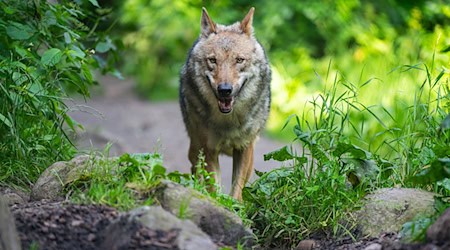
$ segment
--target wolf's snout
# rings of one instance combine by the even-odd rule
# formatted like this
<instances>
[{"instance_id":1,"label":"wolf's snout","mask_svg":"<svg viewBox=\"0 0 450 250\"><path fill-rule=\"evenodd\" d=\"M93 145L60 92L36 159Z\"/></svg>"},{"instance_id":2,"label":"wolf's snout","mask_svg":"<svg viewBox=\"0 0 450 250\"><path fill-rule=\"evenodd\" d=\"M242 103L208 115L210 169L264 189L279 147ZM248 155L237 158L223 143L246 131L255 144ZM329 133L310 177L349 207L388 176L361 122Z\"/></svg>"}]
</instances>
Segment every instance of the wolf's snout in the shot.
<instances>
[{"instance_id":1,"label":"wolf's snout","mask_svg":"<svg viewBox=\"0 0 450 250\"><path fill-rule=\"evenodd\" d=\"M224 84L219 84L217 89L220 97L227 97L231 95L233 88L231 84L227 83L222 83Z\"/></svg>"}]
</instances>

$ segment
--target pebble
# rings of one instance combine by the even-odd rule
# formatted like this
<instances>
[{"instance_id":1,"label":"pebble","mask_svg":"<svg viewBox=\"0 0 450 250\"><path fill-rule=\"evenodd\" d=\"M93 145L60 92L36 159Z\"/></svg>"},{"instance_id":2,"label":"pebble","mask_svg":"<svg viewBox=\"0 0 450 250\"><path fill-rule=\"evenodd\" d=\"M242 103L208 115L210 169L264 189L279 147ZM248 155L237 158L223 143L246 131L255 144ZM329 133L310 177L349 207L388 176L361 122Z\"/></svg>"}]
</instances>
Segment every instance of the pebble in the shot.
<instances>
[{"instance_id":1,"label":"pebble","mask_svg":"<svg viewBox=\"0 0 450 250\"><path fill-rule=\"evenodd\" d=\"M378 243L373 243L371 244L365 248L363 249L366 250L382 250L382 245Z\"/></svg>"}]
</instances>

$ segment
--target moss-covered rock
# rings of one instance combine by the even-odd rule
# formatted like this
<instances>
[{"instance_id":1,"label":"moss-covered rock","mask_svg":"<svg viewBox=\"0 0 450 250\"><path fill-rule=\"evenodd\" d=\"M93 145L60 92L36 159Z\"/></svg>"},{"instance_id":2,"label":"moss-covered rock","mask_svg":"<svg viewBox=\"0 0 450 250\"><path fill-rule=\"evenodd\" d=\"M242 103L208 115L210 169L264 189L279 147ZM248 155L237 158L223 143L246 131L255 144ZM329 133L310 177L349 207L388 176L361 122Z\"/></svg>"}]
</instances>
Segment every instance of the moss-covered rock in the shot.
<instances>
[{"instance_id":1,"label":"moss-covered rock","mask_svg":"<svg viewBox=\"0 0 450 250\"><path fill-rule=\"evenodd\" d=\"M93 158L88 155L82 155L76 157L69 161L63 161L57 162L53 164L44 171L40 176L34 185L32 189L31 196L31 200L40 200L45 199L54 200L62 195L62 191L65 185L70 182L70 180L76 179L83 174L84 171L88 171L92 168L93 164L92 165Z\"/></svg>"},{"instance_id":2,"label":"moss-covered rock","mask_svg":"<svg viewBox=\"0 0 450 250\"><path fill-rule=\"evenodd\" d=\"M355 213L358 225L364 236L368 236L375 237L384 232L398 232L401 228L403 224L414 219L414 218L432 216L436 211L434 207L434 193L429 192L417 189L407 188L383 188L376 191L366 197L363 207Z\"/></svg>"},{"instance_id":3,"label":"moss-covered rock","mask_svg":"<svg viewBox=\"0 0 450 250\"><path fill-rule=\"evenodd\" d=\"M235 246L239 243L249 246L252 244L252 232L243 226L242 221L238 216L219 205L216 202L194 190L186 188L179 184L168 181L163 181L156 187L156 198L164 209L179 217L191 220L213 239L214 242L222 242L226 245Z\"/></svg>"}]
</instances>

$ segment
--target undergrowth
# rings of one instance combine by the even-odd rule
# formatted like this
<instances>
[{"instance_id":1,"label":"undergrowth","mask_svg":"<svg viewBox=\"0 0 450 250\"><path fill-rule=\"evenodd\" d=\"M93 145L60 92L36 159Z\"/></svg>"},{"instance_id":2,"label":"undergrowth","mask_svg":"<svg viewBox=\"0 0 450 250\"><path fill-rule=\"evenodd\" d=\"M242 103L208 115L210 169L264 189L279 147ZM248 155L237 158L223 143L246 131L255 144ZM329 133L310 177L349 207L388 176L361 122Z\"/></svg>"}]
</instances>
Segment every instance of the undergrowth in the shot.
<instances>
[{"instance_id":1,"label":"undergrowth","mask_svg":"<svg viewBox=\"0 0 450 250\"><path fill-rule=\"evenodd\" d=\"M27 188L34 182L42 171L55 161L68 159L75 154L75 149L66 135L65 125L74 130L78 124L66 114L69 109L66 105L69 92L78 92L84 97L90 96L88 87L96 83L93 74L94 70L107 71L111 69L111 60L107 60L109 53L116 50L104 32L100 32L95 28L107 14L98 15L91 7L99 4L94 0L82 4L69 1L60 1L53 3L46 1L19 1L5 0L0 2L0 184L16 185ZM101 58L96 53L102 54Z\"/></svg>"},{"instance_id":2,"label":"undergrowth","mask_svg":"<svg viewBox=\"0 0 450 250\"><path fill-rule=\"evenodd\" d=\"M297 147L287 146L264 157L284 162L289 161L288 166L265 173L259 173L260 178L244 191L245 209L261 245L268 247L295 247L299 241L319 233L327 234L336 237L353 236L354 221L351 217L351 211L358 208L363 195L374 189L384 187L417 187L436 192L443 197L450 196L450 153L449 112L450 108L449 73L445 68L439 69L436 74L425 65L417 65L413 67L407 66L407 70L418 70L425 73L423 83L415 94L415 102L405 110L401 110L407 118L404 124L396 123L395 114L389 114L393 121L381 121L378 111L389 113L388 109L376 105L368 107L358 101L358 87L347 81L342 75L336 74L330 88L325 90L306 105L301 116L294 115L289 118L288 123L294 121L293 132L293 142L301 148L301 152L294 152ZM380 123L383 128L376 134L377 138L364 138L364 121L352 118L363 115ZM444 199L444 207L450 205L449 201ZM381 138L382 144L376 143ZM364 85L370 84L369 80Z\"/></svg>"},{"instance_id":3,"label":"undergrowth","mask_svg":"<svg viewBox=\"0 0 450 250\"><path fill-rule=\"evenodd\" d=\"M162 180L170 180L197 191L215 200L220 204L230 210L234 211L244 219L242 205L229 196L221 192L221 188L215 182L212 174L205 171L205 159L202 153L199 156L199 160L196 166L198 170L196 175L189 174L176 171L168 173L163 165L162 155L156 152L152 153L134 154L125 154L119 157L108 158L107 148L104 153L99 155L91 152L91 166L74 179L70 180L66 184L66 190L75 202L86 203L105 204L123 210L128 210L140 205L150 205L155 204L154 189ZM210 185L214 185L216 191L212 192L208 192Z\"/></svg>"}]
</instances>

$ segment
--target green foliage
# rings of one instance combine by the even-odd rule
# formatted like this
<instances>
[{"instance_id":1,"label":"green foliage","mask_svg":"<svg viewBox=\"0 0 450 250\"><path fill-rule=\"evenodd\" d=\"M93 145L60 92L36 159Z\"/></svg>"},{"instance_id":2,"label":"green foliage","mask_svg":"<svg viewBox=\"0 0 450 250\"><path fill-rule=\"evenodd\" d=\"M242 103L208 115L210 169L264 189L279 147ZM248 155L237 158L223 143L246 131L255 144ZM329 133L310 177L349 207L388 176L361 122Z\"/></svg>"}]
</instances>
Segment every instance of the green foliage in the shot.
<instances>
[{"instance_id":1,"label":"green foliage","mask_svg":"<svg viewBox=\"0 0 450 250\"><path fill-rule=\"evenodd\" d=\"M437 212L431 217L423 217L423 215L417 215L413 220L408 222L403 225L399 233L400 238L405 242L425 242L426 238L426 234L428 227L432 225L446 210L450 206L450 202L448 201L448 197L444 199L441 197L435 197L435 208Z\"/></svg>"},{"instance_id":2,"label":"green foliage","mask_svg":"<svg viewBox=\"0 0 450 250\"><path fill-rule=\"evenodd\" d=\"M323 88L323 84L315 78L314 72L324 73L331 58L333 59L333 68L341 72L354 82L360 79L363 69L370 69L368 78L384 74L401 63L406 64L429 61L435 51L446 52L450 43L449 38L450 10L445 0L427 0L411 2L384 0L379 1L359 0L318 1L312 0L298 1L294 0L278 1L240 1L234 0L218 1L179 1L170 4L165 0L150 1L142 0L114 1L114 6L119 9L118 20L122 28L119 33L129 52L124 60L126 72L138 77L140 93L154 98L176 97L179 71L186 58L189 48L199 35L201 7L206 7L215 22L226 24L241 20L250 7L254 6L256 10L254 19L255 33L268 52L274 72L274 115L271 121L271 129L277 129L281 120L298 109L308 96ZM389 89L396 89L395 78L383 77L379 79L386 83ZM396 94L383 98L383 102L396 101L395 97L406 98L400 94ZM410 77L401 78L402 85L411 86ZM444 55L440 55L435 58L442 63L449 61ZM366 94L372 100L382 95L373 96ZM293 103L286 104L286 97Z\"/></svg>"},{"instance_id":3,"label":"green foliage","mask_svg":"<svg viewBox=\"0 0 450 250\"><path fill-rule=\"evenodd\" d=\"M205 195L210 197L225 207L236 212L244 218L244 212L238 212L242 205L229 196L221 193L220 187L215 184L212 174L207 172L205 168L204 154L200 154L197 166L198 170L196 175L186 174L177 171L168 173L162 163L162 156L157 153L146 153L144 154L125 154L117 158L109 158L102 156L92 156L92 166L89 171L83 172L81 176L75 180L71 180L66 185L66 191L71 194L74 201L86 203L104 204L118 208L122 210L128 210L140 205L150 205L154 203L153 188L159 184L160 180L165 179L170 180L196 190ZM216 191L208 192L210 185L214 185ZM179 217L184 217L184 211L181 207Z\"/></svg>"},{"instance_id":4,"label":"green foliage","mask_svg":"<svg viewBox=\"0 0 450 250\"><path fill-rule=\"evenodd\" d=\"M430 218L420 218L413 221L405 223L402 227L401 231L399 233L400 237L405 241L415 242L419 241L423 241L425 240L426 232L427 228L435 221Z\"/></svg>"},{"instance_id":5,"label":"green foliage","mask_svg":"<svg viewBox=\"0 0 450 250\"><path fill-rule=\"evenodd\" d=\"M446 117L449 111L449 74L444 68L433 75L424 64L423 68L416 65L415 70L421 70L427 73L422 85L418 87L413 103L403 110L404 120L395 120L396 115L389 115L393 121L391 127L388 122L381 118L388 110L381 105L368 107L360 102L358 89L344 77L336 74L331 86L315 97L304 107L302 116L291 116L283 127L287 128L293 119L294 141L301 144L302 151L298 156L291 147L287 146L265 155L266 160L290 161L290 166L259 174L260 178L244 191L245 209L249 217L253 222L252 226L262 245L270 247L293 247L302 239L318 232L330 232L336 236L344 234L352 235L352 222L348 212L358 207L361 197L367 192L376 188L397 186L418 187L434 191L445 197L450 196L449 181L450 132L445 127ZM374 121L380 125L381 129L373 131L377 138L369 140L364 136L365 124ZM425 222L412 222L407 228L411 231L422 232L431 221ZM360 120L360 116L366 116L365 120Z\"/></svg>"},{"instance_id":6,"label":"green foliage","mask_svg":"<svg viewBox=\"0 0 450 250\"><path fill-rule=\"evenodd\" d=\"M88 87L95 83L92 70L96 69L107 70L111 69L111 61L108 62L95 55L94 46L106 40L106 36L97 32L94 27L87 25L92 21L99 22L99 18L89 11L87 6L75 4L70 1L63 1L59 4L51 4L47 1L19 1L5 0L0 2L0 150L0 182L27 186L35 180L40 172L50 164L58 160L68 159L75 151L65 133L64 126L74 129L78 124L67 115L68 109L64 102L67 98L68 90L74 90L86 97L90 96Z\"/></svg>"},{"instance_id":7,"label":"green foliage","mask_svg":"<svg viewBox=\"0 0 450 250\"><path fill-rule=\"evenodd\" d=\"M311 103L315 119L312 121L293 116L288 121L295 117L296 123L293 130L295 134L295 141L301 142L303 150L300 156L296 155L291 148L286 147L266 155L265 160L272 159L282 161L291 160L291 166L260 174L260 178L249 188L245 189L244 198L246 205L245 209L253 222L252 226L262 245L270 247L293 247L301 240L314 233L330 230L336 235L351 234L353 224L348 213L358 206L358 202L364 193L364 188L373 184L379 173L379 169L376 165L372 156L369 152L349 143L348 138L343 132L349 123L350 104L354 98L352 91L339 95L335 93L339 82L335 81L332 89L320 95ZM352 184L357 187L353 189Z\"/></svg>"},{"instance_id":8,"label":"green foliage","mask_svg":"<svg viewBox=\"0 0 450 250\"><path fill-rule=\"evenodd\" d=\"M86 171L77 179L70 182L66 187L67 191L74 192L73 199L78 202L100 204L104 204L124 210L130 209L139 205L148 205L153 204L153 197L149 196L150 189L155 186L161 178L166 178L166 171L162 164L162 158L160 154L155 153L153 154L125 154L117 158L93 157L93 165L90 171Z\"/></svg>"}]
</instances>

